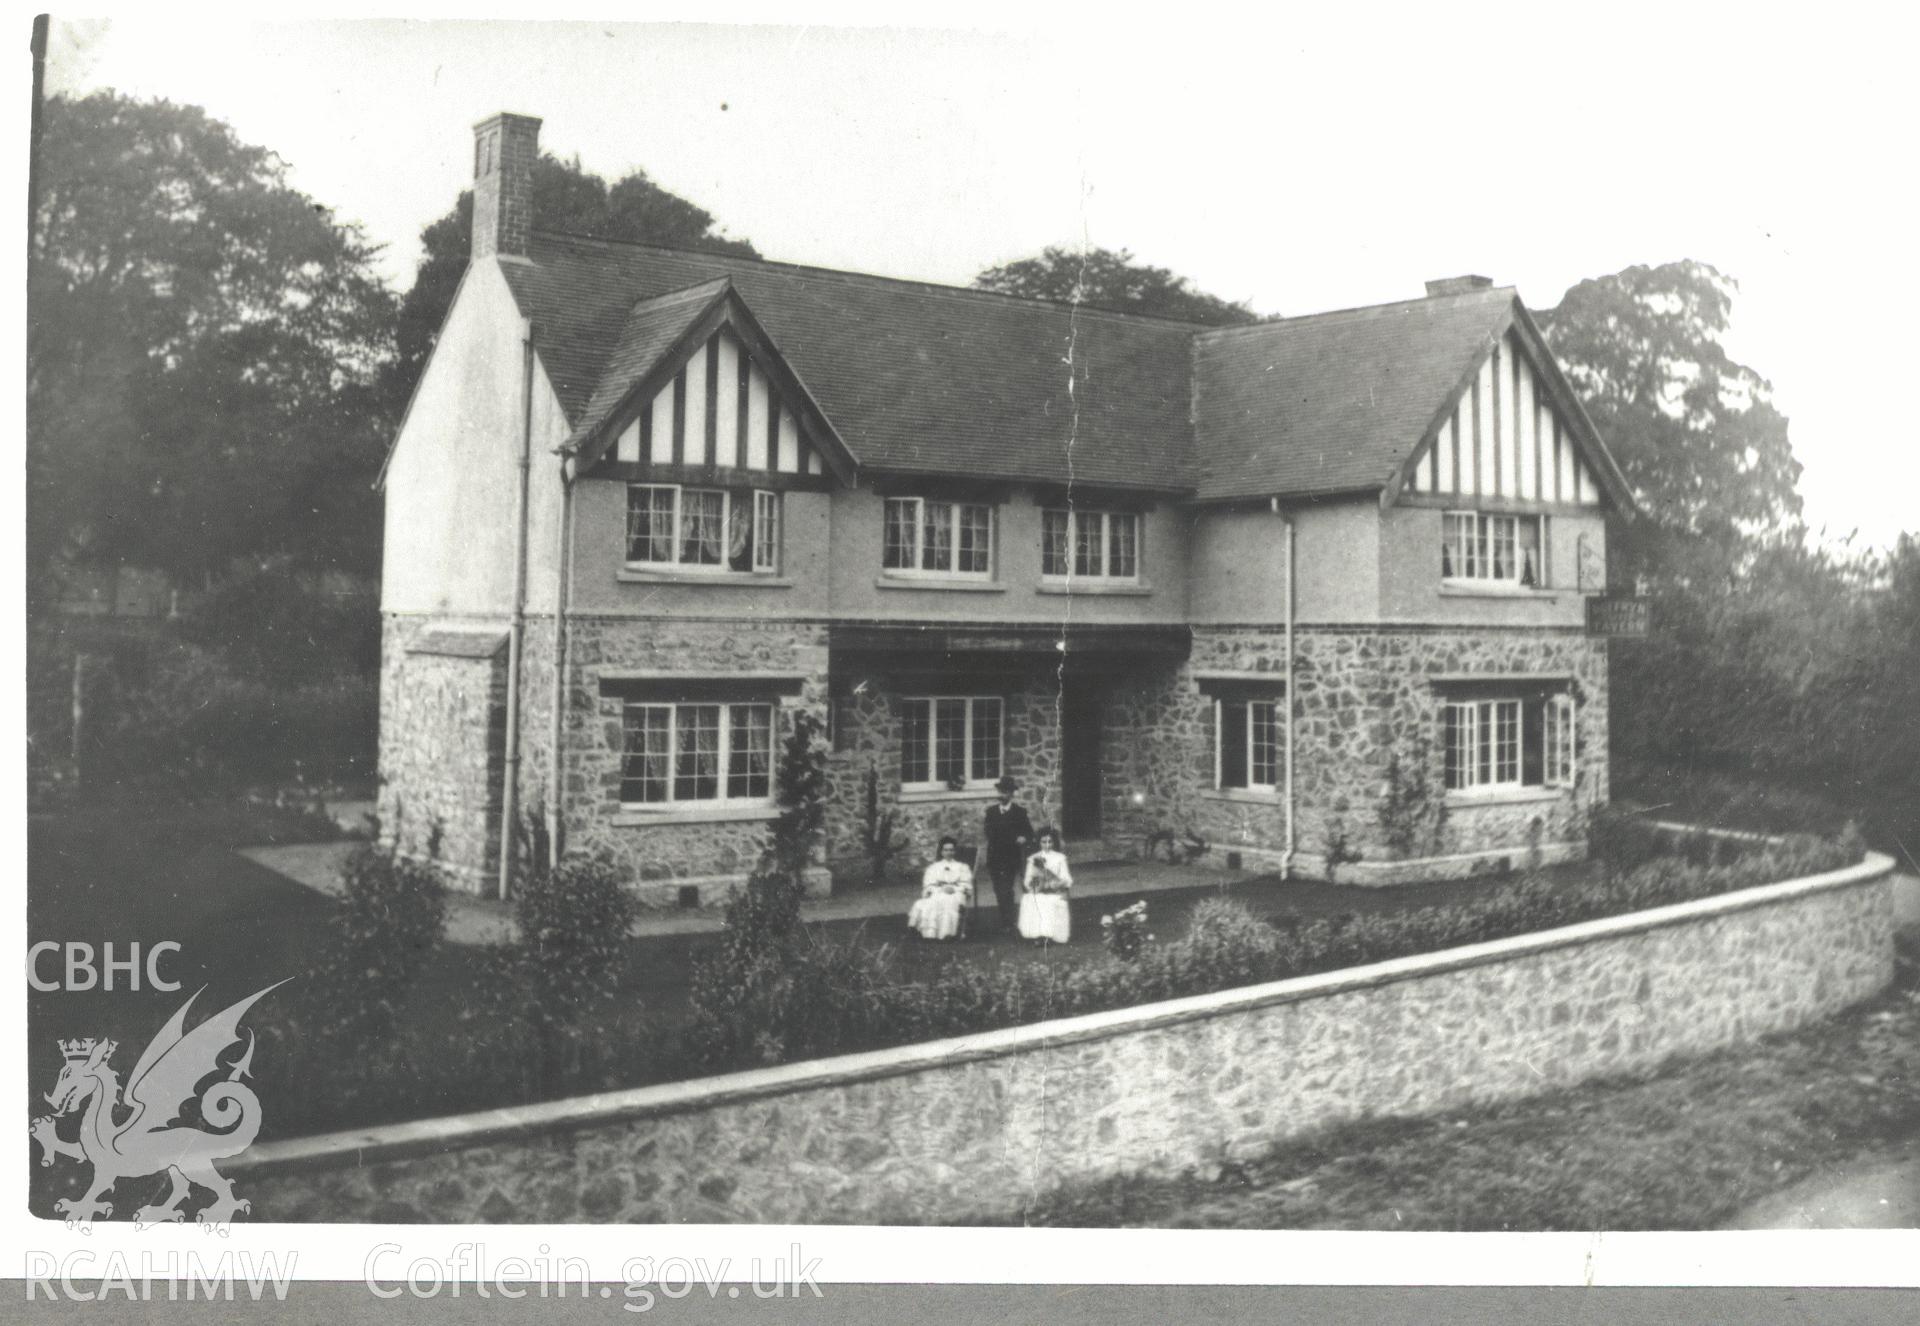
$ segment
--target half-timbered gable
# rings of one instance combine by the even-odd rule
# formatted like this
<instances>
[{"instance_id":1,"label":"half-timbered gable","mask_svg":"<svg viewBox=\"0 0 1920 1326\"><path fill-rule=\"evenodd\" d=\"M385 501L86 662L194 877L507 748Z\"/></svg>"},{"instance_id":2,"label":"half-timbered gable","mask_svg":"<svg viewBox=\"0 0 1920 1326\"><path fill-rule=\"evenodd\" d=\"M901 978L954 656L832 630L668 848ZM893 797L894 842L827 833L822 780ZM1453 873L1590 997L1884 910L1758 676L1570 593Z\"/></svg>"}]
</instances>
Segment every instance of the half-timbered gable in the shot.
<instances>
[{"instance_id":1,"label":"half-timbered gable","mask_svg":"<svg viewBox=\"0 0 1920 1326\"><path fill-rule=\"evenodd\" d=\"M772 487L823 485L831 474L849 481L854 471L853 459L798 377L724 276L684 290L635 303L605 371L569 441L582 473L673 482L742 479Z\"/></svg>"},{"instance_id":2,"label":"half-timbered gable","mask_svg":"<svg viewBox=\"0 0 1920 1326\"><path fill-rule=\"evenodd\" d=\"M1430 498L1487 498L1518 503L1596 508L1622 501L1625 485L1543 345L1517 320L1493 341L1469 375L1451 392L1404 468L1402 494Z\"/></svg>"}]
</instances>

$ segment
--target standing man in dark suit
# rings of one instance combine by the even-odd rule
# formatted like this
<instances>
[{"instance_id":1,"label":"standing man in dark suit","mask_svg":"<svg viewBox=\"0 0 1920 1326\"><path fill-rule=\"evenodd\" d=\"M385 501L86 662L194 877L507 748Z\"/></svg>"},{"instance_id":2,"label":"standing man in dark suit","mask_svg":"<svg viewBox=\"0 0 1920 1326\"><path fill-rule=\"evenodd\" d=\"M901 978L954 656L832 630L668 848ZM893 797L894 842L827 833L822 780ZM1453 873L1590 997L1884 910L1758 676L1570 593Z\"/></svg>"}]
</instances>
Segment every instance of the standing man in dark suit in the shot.
<instances>
[{"instance_id":1,"label":"standing man in dark suit","mask_svg":"<svg viewBox=\"0 0 1920 1326\"><path fill-rule=\"evenodd\" d=\"M1010 777L1002 777L996 785L1000 800L986 809L985 817L986 864L992 880L1000 928L1004 934L1014 931L1017 917L1015 886L1025 862L1026 853L1034 838L1034 831L1026 809L1013 801L1019 785Z\"/></svg>"}]
</instances>

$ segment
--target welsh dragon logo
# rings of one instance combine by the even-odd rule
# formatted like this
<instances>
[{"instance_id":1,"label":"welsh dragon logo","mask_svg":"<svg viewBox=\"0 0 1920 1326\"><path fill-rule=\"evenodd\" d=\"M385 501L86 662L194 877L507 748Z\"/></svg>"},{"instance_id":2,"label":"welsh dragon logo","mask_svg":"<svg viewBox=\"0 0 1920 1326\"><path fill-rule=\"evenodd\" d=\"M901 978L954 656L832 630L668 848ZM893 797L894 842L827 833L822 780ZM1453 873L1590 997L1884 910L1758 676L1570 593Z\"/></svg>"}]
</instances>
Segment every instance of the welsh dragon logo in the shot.
<instances>
[{"instance_id":1,"label":"welsh dragon logo","mask_svg":"<svg viewBox=\"0 0 1920 1326\"><path fill-rule=\"evenodd\" d=\"M53 1208L70 1224L86 1229L94 1218L111 1216L113 1206L101 1198L121 1179L169 1173L172 1187L165 1199L134 1211L136 1225L184 1220L184 1205L196 1185L215 1196L197 1215L198 1223L223 1232L236 1213L251 1211L250 1202L235 1199L231 1182L218 1172L213 1162L240 1154L254 1141L261 1123L261 1105L254 1091L241 1080L250 1073L254 1043L251 1031L244 1032L245 1051L228 1066L220 1058L244 1039L238 1024L245 1012L276 985L252 994L185 1031L186 1016L201 991L190 997L146 1047L129 1075L123 1097L118 1073L108 1065L117 1043L91 1038L60 1041L64 1065L47 1100L54 1114L34 1118L29 1133L42 1149L40 1164L49 1167L61 1155L93 1165L88 1193L78 1200L60 1199ZM63 1141L58 1132L58 1120L81 1111L78 1142ZM201 1127L181 1121L182 1108L197 1098ZM222 1071L226 1076L201 1088L200 1083Z\"/></svg>"}]
</instances>

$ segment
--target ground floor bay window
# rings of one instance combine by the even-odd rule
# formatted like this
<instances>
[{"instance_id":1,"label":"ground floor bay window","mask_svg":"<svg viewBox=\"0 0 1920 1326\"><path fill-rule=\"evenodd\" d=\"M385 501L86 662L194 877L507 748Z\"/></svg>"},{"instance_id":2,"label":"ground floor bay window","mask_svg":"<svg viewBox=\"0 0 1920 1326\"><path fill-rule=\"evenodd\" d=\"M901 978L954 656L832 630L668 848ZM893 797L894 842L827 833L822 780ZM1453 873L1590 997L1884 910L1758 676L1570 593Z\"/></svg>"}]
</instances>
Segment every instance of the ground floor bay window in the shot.
<instances>
[{"instance_id":1,"label":"ground floor bay window","mask_svg":"<svg viewBox=\"0 0 1920 1326\"><path fill-rule=\"evenodd\" d=\"M1571 786L1575 773L1575 710L1571 695L1558 693L1448 699L1443 708L1446 789L1451 793L1474 793Z\"/></svg>"}]
</instances>

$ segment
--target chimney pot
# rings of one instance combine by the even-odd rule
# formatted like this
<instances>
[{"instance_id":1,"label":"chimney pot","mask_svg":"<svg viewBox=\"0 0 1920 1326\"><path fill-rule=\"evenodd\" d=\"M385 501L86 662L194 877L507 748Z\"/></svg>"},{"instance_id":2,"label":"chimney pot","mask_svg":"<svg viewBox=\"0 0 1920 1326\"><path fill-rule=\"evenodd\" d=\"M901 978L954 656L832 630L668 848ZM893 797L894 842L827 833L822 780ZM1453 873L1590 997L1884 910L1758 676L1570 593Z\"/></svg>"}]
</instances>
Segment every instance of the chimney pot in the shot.
<instances>
[{"instance_id":1,"label":"chimney pot","mask_svg":"<svg viewBox=\"0 0 1920 1326\"><path fill-rule=\"evenodd\" d=\"M1491 278L1479 275L1464 275L1425 281L1425 289L1428 297L1462 294L1491 287L1493 283Z\"/></svg>"},{"instance_id":2,"label":"chimney pot","mask_svg":"<svg viewBox=\"0 0 1920 1326\"><path fill-rule=\"evenodd\" d=\"M529 252L532 215L533 170L538 153L539 118L503 112L484 119L475 126L472 245L471 258L477 260L492 256L524 256Z\"/></svg>"}]
</instances>

